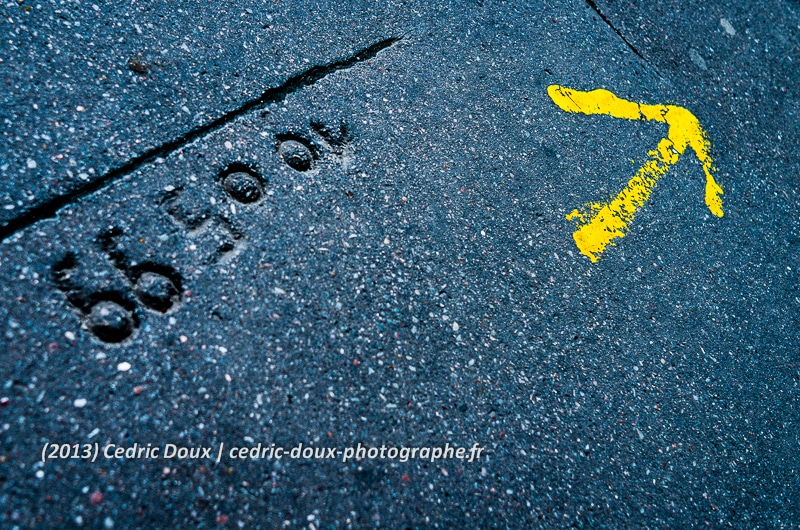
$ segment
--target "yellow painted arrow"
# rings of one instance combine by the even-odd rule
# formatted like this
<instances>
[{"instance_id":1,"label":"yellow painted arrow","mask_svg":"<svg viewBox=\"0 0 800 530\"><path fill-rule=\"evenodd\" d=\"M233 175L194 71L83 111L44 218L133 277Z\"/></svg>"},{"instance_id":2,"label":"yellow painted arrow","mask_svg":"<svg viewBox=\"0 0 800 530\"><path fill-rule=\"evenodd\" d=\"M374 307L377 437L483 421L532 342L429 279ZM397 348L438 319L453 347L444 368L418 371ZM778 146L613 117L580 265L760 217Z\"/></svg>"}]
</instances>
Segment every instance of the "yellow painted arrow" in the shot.
<instances>
[{"instance_id":1,"label":"yellow painted arrow","mask_svg":"<svg viewBox=\"0 0 800 530\"><path fill-rule=\"evenodd\" d=\"M690 146L701 163L706 176L705 201L710 211L717 217L723 216L721 195L724 193L711 174L715 169L710 153L709 141L697 118L685 108L671 105L648 105L625 100L606 90L601 89L585 92L567 88L557 85L550 85L547 92L556 105L566 112L593 115L608 115L616 118L654 121L669 125L667 137L661 139L656 149L648 152L648 159L618 195L607 202L594 202L586 204L581 210L575 210L566 216L568 220L575 220L578 228L573 235L579 251L596 263L608 245L614 245L613 240L625 237L629 231L628 225L633 220L636 210L646 203L657 182Z\"/></svg>"}]
</instances>

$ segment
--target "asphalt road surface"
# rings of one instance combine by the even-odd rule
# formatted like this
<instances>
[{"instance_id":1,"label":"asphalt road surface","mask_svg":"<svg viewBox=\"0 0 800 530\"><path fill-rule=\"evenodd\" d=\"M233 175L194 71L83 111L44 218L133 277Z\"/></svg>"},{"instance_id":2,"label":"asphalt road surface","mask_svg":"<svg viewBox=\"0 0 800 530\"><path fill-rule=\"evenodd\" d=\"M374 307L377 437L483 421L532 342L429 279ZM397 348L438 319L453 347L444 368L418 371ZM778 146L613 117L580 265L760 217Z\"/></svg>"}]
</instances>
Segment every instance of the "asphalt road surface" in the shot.
<instances>
[{"instance_id":1,"label":"asphalt road surface","mask_svg":"<svg viewBox=\"0 0 800 530\"><path fill-rule=\"evenodd\" d=\"M305 528L796 528L800 519L800 215L800 4L795 0L632 3L608 0L561 2L266 1L93 3L86 0L13 0L0 6L0 290L0 524L4 528L150 528L163 527Z\"/></svg>"}]
</instances>

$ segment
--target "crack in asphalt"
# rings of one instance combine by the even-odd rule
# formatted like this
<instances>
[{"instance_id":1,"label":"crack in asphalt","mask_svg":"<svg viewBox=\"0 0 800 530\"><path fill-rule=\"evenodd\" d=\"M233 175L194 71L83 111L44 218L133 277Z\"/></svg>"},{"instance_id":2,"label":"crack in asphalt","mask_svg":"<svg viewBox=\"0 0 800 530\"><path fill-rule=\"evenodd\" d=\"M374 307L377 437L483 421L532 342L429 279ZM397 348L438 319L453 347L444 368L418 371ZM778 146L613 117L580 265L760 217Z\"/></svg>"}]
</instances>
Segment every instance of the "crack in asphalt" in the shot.
<instances>
[{"instance_id":1,"label":"crack in asphalt","mask_svg":"<svg viewBox=\"0 0 800 530\"><path fill-rule=\"evenodd\" d=\"M20 215L7 221L0 228L0 240L4 240L32 225L45 219L56 217L60 210L77 201L120 180L158 158L163 158L204 136L223 127L242 115L270 104L281 102L293 93L316 83L329 75L375 57L379 52L396 44L404 37L392 37L375 43L358 51L349 57L325 64L314 66L289 78L282 84L276 87L269 88L258 97L249 101L204 125L197 127L178 137L149 150L129 160L122 165L110 170L100 177L67 193L52 198L25 211Z\"/></svg>"},{"instance_id":2,"label":"crack in asphalt","mask_svg":"<svg viewBox=\"0 0 800 530\"><path fill-rule=\"evenodd\" d=\"M627 40L620 30L617 29L610 20L598 7L594 0L586 0L587 5L599 15L602 21L606 23L623 41L636 55L650 65L650 62L635 48L631 42Z\"/></svg>"}]
</instances>

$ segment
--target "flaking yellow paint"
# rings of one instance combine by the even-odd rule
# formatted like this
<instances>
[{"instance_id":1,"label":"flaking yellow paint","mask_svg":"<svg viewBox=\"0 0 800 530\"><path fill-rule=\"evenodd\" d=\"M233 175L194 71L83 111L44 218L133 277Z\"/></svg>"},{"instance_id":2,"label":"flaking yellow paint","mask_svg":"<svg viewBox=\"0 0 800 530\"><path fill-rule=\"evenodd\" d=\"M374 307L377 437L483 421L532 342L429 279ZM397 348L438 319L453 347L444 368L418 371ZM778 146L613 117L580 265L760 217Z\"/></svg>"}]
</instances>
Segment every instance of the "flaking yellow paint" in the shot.
<instances>
[{"instance_id":1,"label":"flaking yellow paint","mask_svg":"<svg viewBox=\"0 0 800 530\"><path fill-rule=\"evenodd\" d=\"M667 124L669 128L667 137L660 140L657 148L649 152L647 161L629 181L625 189L608 202L595 202L586 204L581 210L576 210L567 215L567 220L575 220L578 228L573 236L580 251L594 262L598 261L606 247L629 232L629 226L637 209L645 204L658 181L690 146L702 164L706 176L705 202L711 212L718 217L723 216L721 195L724 193L711 174L715 171L707 137L697 118L687 109L671 105L646 105L622 99L607 90L601 89L585 92L567 88L557 85L550 85L547 94L564 111L574 113L609 115L616 118L653 121Z\"/></svg>"}]
</instances>

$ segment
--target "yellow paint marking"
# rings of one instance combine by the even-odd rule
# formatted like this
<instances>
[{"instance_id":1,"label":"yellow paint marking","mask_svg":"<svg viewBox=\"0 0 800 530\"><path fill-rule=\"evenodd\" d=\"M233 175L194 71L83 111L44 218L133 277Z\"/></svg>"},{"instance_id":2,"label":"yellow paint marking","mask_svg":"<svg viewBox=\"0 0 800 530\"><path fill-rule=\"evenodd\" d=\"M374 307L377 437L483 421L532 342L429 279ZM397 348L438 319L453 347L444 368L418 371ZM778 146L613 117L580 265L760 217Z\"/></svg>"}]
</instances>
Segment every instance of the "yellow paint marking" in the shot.
<instances>
[{"instance_id":1,"label":"yellow paint marking","mask_svg":"<svg viewBox=\"0 0 800 530\"><path fill-rule=\"evenodd\" d=\"M625 100L604 89L585 92L551 84L548 88L548 94L557 106L566 112L593 115L608 115L616 118L653 121L669 125L667 137L660 140L656 149L649 151L647 161L629 181L625 189L608 202L595 202L584 205L583 209L574 211L567 215L567 220L575 220L578 228L573 235L579 251L596 263L608 245L614 245L613 241L626 235L629 231L628 225L633 220L636 210L646 203L657 182L690 146L702 164L706 176L705 193L705 202L711 212L718 217L723 217L721 196L723 192L711 173L716 170L709 152L710 146L708 139L697 118L685 108L671 105L647 105Z\"/></svg>"}]
</instances>

